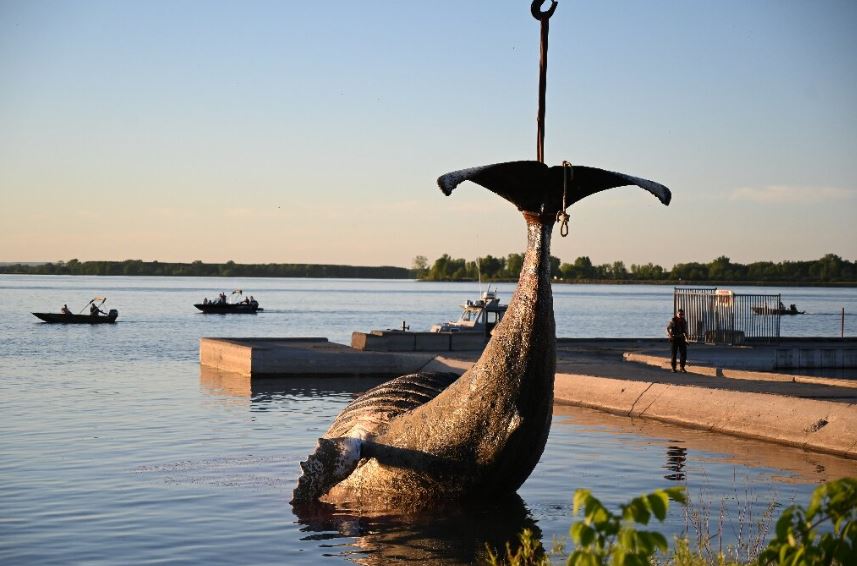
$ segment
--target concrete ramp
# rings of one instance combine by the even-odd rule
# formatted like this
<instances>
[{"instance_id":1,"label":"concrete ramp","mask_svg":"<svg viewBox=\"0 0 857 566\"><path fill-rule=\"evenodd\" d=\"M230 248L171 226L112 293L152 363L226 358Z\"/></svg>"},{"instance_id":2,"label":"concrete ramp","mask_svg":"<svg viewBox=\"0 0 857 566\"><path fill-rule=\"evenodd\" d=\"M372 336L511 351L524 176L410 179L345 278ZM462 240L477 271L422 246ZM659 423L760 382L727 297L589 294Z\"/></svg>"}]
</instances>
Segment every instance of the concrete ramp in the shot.
<instances>
[{"instance_id":1,"label":"concrete ramp","mask_svg":"<svg viewBox=\"0 0 857 566\"><path fill-rule=\"evenodd\" d=\"M436 353L359 351L347 346L331 342L324 338L200 338L200 364L220 370L253 377L270 376L393 377L418 371L435 358Z\"/></svg>"}]
</instances>

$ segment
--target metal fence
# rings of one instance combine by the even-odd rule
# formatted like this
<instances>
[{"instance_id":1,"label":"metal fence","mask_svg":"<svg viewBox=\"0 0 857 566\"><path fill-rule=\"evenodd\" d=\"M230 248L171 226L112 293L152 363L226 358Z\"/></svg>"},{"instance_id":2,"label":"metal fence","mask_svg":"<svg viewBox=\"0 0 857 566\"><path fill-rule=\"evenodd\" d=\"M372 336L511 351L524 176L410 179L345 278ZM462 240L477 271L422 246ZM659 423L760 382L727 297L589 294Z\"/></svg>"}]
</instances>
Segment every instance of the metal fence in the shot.
<instances>
[{"instance_id":1,"label":"metal fence","mask_svg":"<svg viewBox=\"0 0 857 566\"><path fill-rule=\"evenodd\" d=\"M688 326L688 336L691 341L714 343L739 344L750 341L755 342L774 342L779 340L781 295L747 294L736 294L731 291L714 288L674 288L674 312L683 307Z\"/></svg>"}]
</instances>

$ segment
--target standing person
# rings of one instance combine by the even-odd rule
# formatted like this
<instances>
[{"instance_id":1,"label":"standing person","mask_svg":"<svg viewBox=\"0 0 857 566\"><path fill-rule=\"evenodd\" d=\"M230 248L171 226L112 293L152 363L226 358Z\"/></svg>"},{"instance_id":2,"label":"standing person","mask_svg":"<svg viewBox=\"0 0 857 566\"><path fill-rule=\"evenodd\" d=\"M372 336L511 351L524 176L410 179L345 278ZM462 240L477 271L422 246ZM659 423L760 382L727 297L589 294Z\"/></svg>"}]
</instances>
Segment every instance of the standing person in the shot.
<instances>
[{"instance_id":1,"label":"standing person","mask_svg":"<svg viewBox=\"0 0 857 566\"><path fill-rule=\"evenodd\" d=\"M670 321L667 327L667 334L669 338L671 346L671 362L672 372L677 372L676 365L677 353L680 357L680 371L687 373L685 368L687 356L687 322L684 316L684 310L680 308L675 315Z\"/></svg>"}]
</instances>

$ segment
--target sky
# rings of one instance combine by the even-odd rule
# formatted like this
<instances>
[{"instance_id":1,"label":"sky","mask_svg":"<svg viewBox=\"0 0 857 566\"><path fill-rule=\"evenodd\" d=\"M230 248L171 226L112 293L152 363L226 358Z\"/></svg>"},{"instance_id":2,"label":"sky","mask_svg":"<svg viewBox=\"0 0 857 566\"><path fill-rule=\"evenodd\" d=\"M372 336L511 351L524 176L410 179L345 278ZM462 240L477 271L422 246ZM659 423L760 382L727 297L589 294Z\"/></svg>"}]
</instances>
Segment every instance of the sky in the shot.
<instances>
[{"instance_id":1,"label":"sky","mask_svg":"<svg viewBox=\"0 0 857 566\"><path fill-rule=\"evenodd\" d=\"M515 207L479 186L467 182L448 198L435 185L440 174L467 167L535 158L539 31L527 0L401 2L370 0L199 2L194 1L0 0L0 261L118 260L344 264L411 266L415 255L473 258L524 252L526 227ZM674 202L667 208L639 188L614 188L573 205L568 238L555 229L551 253L567 263L586 255L595 263L658 264L710 261L724 254L734 262L813 260L830 252L857 261L857 3L852 1L672 0L589 2L561 0L550 22L545 150L549 166L566 160L655 180L671 188Z\"/></svg>"}]
</instances>

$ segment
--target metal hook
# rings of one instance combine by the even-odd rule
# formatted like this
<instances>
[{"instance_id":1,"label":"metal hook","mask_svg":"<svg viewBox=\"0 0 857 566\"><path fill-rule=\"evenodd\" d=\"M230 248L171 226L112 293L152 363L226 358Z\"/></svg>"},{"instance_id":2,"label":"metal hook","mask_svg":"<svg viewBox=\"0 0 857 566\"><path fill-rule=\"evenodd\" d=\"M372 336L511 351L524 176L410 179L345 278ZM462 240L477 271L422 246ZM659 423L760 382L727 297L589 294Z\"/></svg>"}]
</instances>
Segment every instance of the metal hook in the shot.
<instances>
[{"instance_id":1,"label":"metal hook","mask_svg":"<svg viewBox=\"0 0 857 566\"><path fill-rule=\"evenodd\" d=\"M553 14L558 4L557 0L551 0L551 7L545 12L541 12L541 7L544 3L545 0L533 0L531 7L531 12L534 18L540 21L545 21L550 18Z\"/></svg>"}]
</instances>

